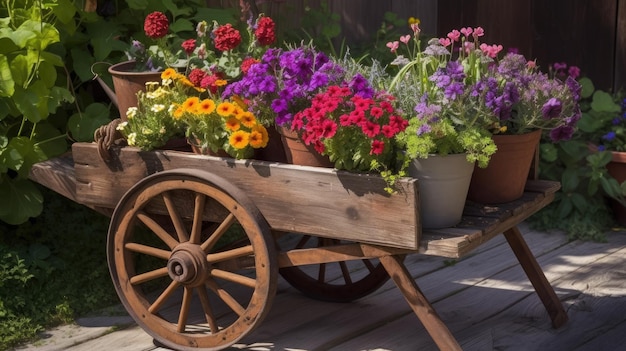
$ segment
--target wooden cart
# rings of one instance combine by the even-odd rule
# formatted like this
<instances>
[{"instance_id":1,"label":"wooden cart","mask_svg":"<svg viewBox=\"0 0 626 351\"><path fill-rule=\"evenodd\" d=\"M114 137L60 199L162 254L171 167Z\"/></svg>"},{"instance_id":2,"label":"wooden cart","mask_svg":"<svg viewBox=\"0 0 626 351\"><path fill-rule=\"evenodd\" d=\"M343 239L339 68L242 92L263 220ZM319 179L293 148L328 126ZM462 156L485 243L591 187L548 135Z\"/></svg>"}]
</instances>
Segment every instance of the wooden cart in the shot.
<instances>
[{"instance_id":1,"label":"wooden cart","mask_svg":"<svg viewBox=\"0 0 626 351\"><path fill-rule=\"evenodd\" d=\"M345 302L365 296L375 290L391 277L438 347L443 350L461 350L459 344L423 294L403 263L404 255L416 253L460 258L498 234L503 233L549 313L555 328L567 322L567 314L517 227L519 223L551 202L560 184L553 182L530 180L522 199L502 205L484 206L467 202L462 223L453 228L421 232L418 183L415 179L401 179L398 193L390 195L385 192L383 179L375 175L358 174L330 169L206 156L174 151L143 151L128 147L111 149L111 161L105 162L99 157L96 144L75 143L70 154L34 165L31 174L32 179L77 202L111 216L107 245L108 263L114 285L124 306L137 323L159 343L177 350L218 350L228 347L249 333L263 320L274 298L279 274L294 287L313 298ZM325 268L330 263L341 265L341 277L327 276Z\"/></svg>"}]
</instances>

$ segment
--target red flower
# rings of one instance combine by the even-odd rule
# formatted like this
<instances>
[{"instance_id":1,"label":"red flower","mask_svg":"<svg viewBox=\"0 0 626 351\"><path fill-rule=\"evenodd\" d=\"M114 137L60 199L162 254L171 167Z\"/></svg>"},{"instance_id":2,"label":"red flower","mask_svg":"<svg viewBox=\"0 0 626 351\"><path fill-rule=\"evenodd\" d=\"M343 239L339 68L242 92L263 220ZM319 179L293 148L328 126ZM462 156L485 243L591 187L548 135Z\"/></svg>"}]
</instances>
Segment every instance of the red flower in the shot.
<instances>
[{"instance_id":1,"label":"red flower","mask_svg":"<svg viewBox=\"0 0 626 351\"><path fill-rule=\"evenodd\" d=\"M371 144L370 156L371 155L379 155L383 153L385 146L384 142L379 140L373 140Z\"/></svg>"},{"instance_id":2,"label":"red flower","mask_svg":"<svg viewBox=\"0 0 626 351\"><path fill-rule=\"evenodd\" d=\"M257 59L253 58L247 58L245 59L244 59L241 65L241 71L245 74L246 74L251 66L256 63L261 62Z\"/></svg>"},{"instance_id":3,"label":"red flower","mask_svg":"<svg viewBox=\"0 0 626 351\"><path fill-rule=\"evenodd\" d=\"M196 40L194 39L187 39L189 40L185 40L181 45L181 46L187 55L191 55L194 52L196 44Z\"/></svg>"},{"instance_id":4,"label":"red flower","mask_svg":"<svg viewBox=\"0 0 626 351\"><path fill-rule=\"evenodd\" d=\"M275 23L271 18L267 17L263 17L259 19L259 20L254 34L258 41L262 46L267 46L273 43L276 39L275 34Z\"/></svg>"},{"instance_id":5,"label":"red flower","mask_svg":"<svg viewBox=\"0 0 626 351\"><path fill-rule=\"evenodd\" d=\"M161 38L166 36L169 29L169 22L166 16L162 12L155 11L146 16L144 24L144 30L147 36L153 39Z\"/></svg>"},{"instance_id":6,"label":"red flower","mask_svg":"<svg viewBox=\"0 0 626 351\"><path fill-rule=\"evenodd\" d=\"M200 86L208 90L213 94L215 94L218 90L218 86L215 84L218 79L221 79L218 75L214 74L210 75L206 75L202 80Z\"/></svg>"},{"instance_id":7,"label":"red flower","mask_svg":"<svg viewBox=\"0 0 626 351\"><path fill-rule=\"evenodd\" d=\"M202 82L207 75L207 74L204 70L195 68L191 70L188 77L191 82L196 86L198 87L202 86Z\"/></svg>"},{"instance_id":8,"label":"red flower","mask_svg":"<svg viewBox=\"0 0 626 351\"><path fill-rule=\"evenodd\" d=\"M220 26L212 32L215 35L214 42L216 49L222 51L226 51L231 50L235 48L240 44L242 39L239 31L232 27L231 23Z\"/></svg>"}]
</instances>

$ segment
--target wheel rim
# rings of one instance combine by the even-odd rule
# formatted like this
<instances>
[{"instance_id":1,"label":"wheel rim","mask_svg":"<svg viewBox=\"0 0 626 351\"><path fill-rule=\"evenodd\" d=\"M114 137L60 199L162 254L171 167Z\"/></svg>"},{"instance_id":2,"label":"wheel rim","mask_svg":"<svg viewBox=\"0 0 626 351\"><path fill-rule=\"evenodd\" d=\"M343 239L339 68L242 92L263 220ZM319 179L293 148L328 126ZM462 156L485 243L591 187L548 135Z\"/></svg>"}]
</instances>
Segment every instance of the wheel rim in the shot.
<instances>
[{"instance_id":1,"label":"wheel rim","mask_svg":"<svg viewBox=\"0 0 626 351\"><path fill-rule=\"evenodd\" d=\"M304 266L286 267L279 270L280 275L295 288L305 295L318 300L333 302L349 302L368 295L382 286L390 278L385 269L377 259L363 259L359 260L330 263L316 264ZM339 240L306 235L302 235L293 247L295 249L330 246L345 243ZM336 265L339 269L339 274L329 274L331 265Z\"/></svg>"},{"instance_id":2,"label":"wheel rim","mask_svg":"<svg viewBox=\"0 0 626 351\"><path fill-rule=\"evenodd\" d=\"M269 227L252 202L240 191L221 179L204 172L179 170L175 172L165 172L146 178L130 190L119 203L111 220L108 242L108 260L112 278L121 301L138 324L155 339L166 346L182 350L218 350L233 344L255 328L267 313L275 294L277 271L273 246L267 244L270 233Z\"/></svg>"}]
</instances>

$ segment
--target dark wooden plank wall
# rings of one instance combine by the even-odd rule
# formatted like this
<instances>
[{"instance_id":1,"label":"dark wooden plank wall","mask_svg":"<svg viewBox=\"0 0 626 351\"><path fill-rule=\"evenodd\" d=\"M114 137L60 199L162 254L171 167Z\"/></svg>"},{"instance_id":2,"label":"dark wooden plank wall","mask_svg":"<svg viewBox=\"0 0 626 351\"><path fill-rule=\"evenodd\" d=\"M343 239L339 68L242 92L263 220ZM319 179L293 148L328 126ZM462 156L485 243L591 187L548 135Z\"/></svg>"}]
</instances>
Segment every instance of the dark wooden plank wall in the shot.
<instances>
[{"instance_id":1,"label":"dark wooden plank wall","mask_svg":"<svg viewBox=\"0 0 626 351\"><path fill-rule=\"evenodd\" d=\"M307 8L317 8L321 2L328 3L333 12L340 14L342 23L342 33L349 44L367 42L381 26L385 12L394 12L401 18L420 17L422 30L427 34L435 36L444 36L452 29L468 26L482 26L486 33L482 41L492 44L501 44L507 48L513 47L529 58L536 58L540 66L544 68L555 62L563 62L580 67L583 74L590 77L598 88L608 90L626 88L626 0L427 0L257 0L257 5L274 18L280 18L287 23L278 23L289 28L297 28L301 17L306 14ZM238 6L239 0L206 0L209 5Z\"/></svg>"}]
</instances>

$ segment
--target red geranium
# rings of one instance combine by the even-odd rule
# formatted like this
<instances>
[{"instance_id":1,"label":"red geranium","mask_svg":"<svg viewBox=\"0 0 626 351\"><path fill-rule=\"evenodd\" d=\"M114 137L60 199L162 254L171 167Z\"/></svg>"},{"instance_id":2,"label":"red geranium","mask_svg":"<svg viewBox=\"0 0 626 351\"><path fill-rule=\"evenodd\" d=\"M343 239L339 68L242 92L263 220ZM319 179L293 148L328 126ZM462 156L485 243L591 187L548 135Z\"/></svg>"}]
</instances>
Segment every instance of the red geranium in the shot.
<instances>
[{"instance_id":1,"label":"red geranium","mask_svg":"<svg viewBox=\"0 0 626 351\"><path fill-rule=\"evenodd\" d=\"M196 68L193 68L189 74L188 79L197 87L201 87L203 79L208 75L204 70Z\"/></svg>"},{"instance_id":2,"label":"red geranium","mask_svg":"<svg viewBox=\"0 0 626 351\"><path fill-rule=\"evenodd\" d=\"M261 17L258 21L256 30L254 34L258 41L261 45L266 46L270 45L276 40L275 33L275 23L271 18L267 17Z\"/></svg>"},{"instance_id":3,"label":"red geranium","mask_svg":"<svg viewBox=\"0 0 626 351\"><path fill-rule=\"evenodd\" d=\"M244 59L241 65L241 71L245 74L246 74L250 67L254 64L260 62L258 59L252 58L247 58L245 59Z\"/></svg>"},{"instance_id":4,"label":"red geranium","mask_svg":"<svg viewBox=\"0 0 626 351\"><path fill-rule=\"evenodd\" d=\"M233 28L230 23L217 27L213 32L215 36L214 40L215 48L221 51L226 51L231 50L235 48L240 44L242 39L240 33L237 29Z\"/></svg>"},{"instance_id":5,"label":"red geranium","mask_svg":"<svg viewBox=\"0 0 626 351\"><path fill-rule=\"evenodd\" d=\"M165 14L161 12L156 11L151 13L145 18L144 25L144 30L146 34L149 38L156 39L164 37L167 35L169 28L169 21Z\"/></svg>"}]
</instances>

